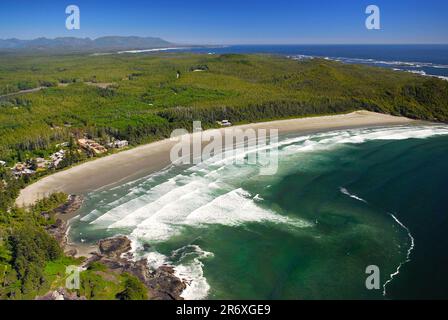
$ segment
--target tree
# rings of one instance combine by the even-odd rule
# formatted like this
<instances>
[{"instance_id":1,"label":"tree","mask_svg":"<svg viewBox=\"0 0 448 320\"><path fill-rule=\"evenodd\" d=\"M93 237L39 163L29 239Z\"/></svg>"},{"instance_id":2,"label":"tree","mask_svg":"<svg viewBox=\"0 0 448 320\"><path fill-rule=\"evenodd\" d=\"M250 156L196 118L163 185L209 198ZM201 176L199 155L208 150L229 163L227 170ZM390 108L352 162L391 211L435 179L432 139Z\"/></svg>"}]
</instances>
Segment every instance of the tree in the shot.
<instances>
[{"instance_id":1,"label":"tree","mask_svg":"<svg viewBox=\"0 0 448 320\"><path fill-rule=\"evenodd\" d=\"M120 300L147 300L148 298L147 289L141 281L137 278L129 274L126 274L125 289L121 292L117 294L116 298Z\"/></svg>"},{"instance_id":2,"label":"tree","mask_svg":"<svg viewBox=\"0 0 448 320\"><path fill-rule=\"evenodd\" d=\"M19 162L24 162L26 159L26 157L23 151L22 150L18 150L17 153L17 157Z\"/></svg>"},{"instance_id":3,"label":"tree","mask_svg":"<svg viewBox=\"0 0 448 320\"><path fill-rule=\"evenodd\" d=\"M36 171L38 168L38 164L36 159L32 159L30 162L30 169Z\"/></svg>"},{"instance_id":4,"label":"tree","mask_svg":"<svg viewBox=\"0 0 448 320\"><path fill-rule=\"evenodd\" d=\"M42 229L34 226L29 223L24 223L24 225L13 231L10 240L12 250L12 265L22 283L22 292L26 294L38 289L44 283L44 269L47 262L56 259L61 256L61 250L57 242Z\"/></svg>"}]
</instances>

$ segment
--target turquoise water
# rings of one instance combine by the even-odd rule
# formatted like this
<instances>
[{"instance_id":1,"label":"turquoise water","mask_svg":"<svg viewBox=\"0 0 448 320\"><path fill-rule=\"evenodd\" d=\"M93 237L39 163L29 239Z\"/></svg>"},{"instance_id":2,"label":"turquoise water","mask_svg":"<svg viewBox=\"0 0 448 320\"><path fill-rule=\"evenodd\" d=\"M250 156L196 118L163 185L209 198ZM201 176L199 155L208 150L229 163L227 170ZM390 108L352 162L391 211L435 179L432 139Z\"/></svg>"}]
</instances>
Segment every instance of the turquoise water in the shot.
<instances>
[{"instance_id":1,"label":"turquoise water","mask_svg":"<svg viewBox=\"0 0 448 320\"><path fill-rule=\"evenodd\" d=\"M190 282L183 296L188 299L385 299L448 297L448 279L444 271L448 261L447 245L448 217L446 197L448 189L448 125L414 125L388 128L357 129L297 136L283 136L278 143L279 169L274 176L260 176L258 165L236 164L230 158L222 162L212 158L202 165L175 167L117 187L88 194L79 218L73 220L70 234L72 241L91 243L108 236L125 233L132 239L135 256L147 257L152 268L167 262L176 266L176 274ZM377 265L382 273L380 290L367 290L365 286L365 268L370 265Z\"/></svg>"}]
</instances>

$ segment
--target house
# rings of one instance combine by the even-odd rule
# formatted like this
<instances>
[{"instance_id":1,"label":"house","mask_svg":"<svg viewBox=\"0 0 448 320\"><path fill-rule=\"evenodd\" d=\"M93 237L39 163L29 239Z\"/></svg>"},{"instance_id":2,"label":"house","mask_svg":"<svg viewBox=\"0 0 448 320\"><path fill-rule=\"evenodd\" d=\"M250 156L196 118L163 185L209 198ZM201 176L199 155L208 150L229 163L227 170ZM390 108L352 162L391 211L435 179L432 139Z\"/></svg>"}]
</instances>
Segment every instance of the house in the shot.
<instances>
[{"instance_id":1,"label":"house","mask_svg":"<svg viewBox=\"0 0 448 320\"><path fill-rule=\"evenodd\" d=\"M0 166L6 166L6 162L5 161L1 161L0 159Z\"/></svg>"},{"instance_id":2,"label":"house","mask_svg":"<svg viewBox=\"0 0 448 320\"><path fill-rule=\"evenodd\" d=\"M79 145L85 150L89 152L91 152L95 154L99 154L106 153L107 151L107 149L103 146L93 140L87 139L79 139L78 142Z\"/></svg>"},{"instance_id":3,"label":"house","mask_svg":"<svg viewBox=\"0 0 448 320\"><path fill-rule=\"evenodd\" d=\"M44 169L48 166L50 162L47 160L43 158L37 158L35 159L37 166L37 168L40 169Z\"/></svg>"},{"instance_id":4,"label":"house","mask_svg":"<svg viewBox=\"0 0 448 320\"><path fill-rule=\"evenodd\" d=\"M11 169L13 174L16 178L22 177L24 175L32 175L36 173L34 170L29 169L27 165L19 162L20 163L16 163L16 165Z\"/></svg>"},{"instance_id":5,"label":"house","mask_svg":"<svg viewBox=\"0 0 448 320\"><path fill-rule=\"evenodd\" d=\"M27 168L26 164L19 162L17 163L16 163L12 169L18 171L22 171L26 169Z\"/></svg>"},{"instance_id":6,"label":"house","mask_svg":"<svg viewBox=\"0 0 448 320\"><path fill-rule=\"evenodd\" d=\"M62 161L64 159L57 159L53 161L51 166L55 168L57 168Z\"/></svg>"},{"instance_id":7,"label":"house","mask_svg":"<svg viewBox=\"0 0 448 320\"><path fill-rule=\"evenodd\" d=\"M50 158L51 160L62 159L65 157L65 150L62 149L57 152L51 155Z\"/></svg>"},{"instance_id":8,"label":"house","mask_svg":"<svg viewBox=\"0 0 448 320\"><path fill-rule=\"evenodd\" d=\"M62 149L57 152L53 154L50 156L51 162L50 167L55 168L57 168L62 161L65 157L65 150Z\"/></svg>"},{"instance_id":9,"label":"house","mask_svg":"<svg viewBox=\"0 0 448 320\"><path fill-rule=\"evenodd\" d=\"M35 171L27 168L23 170L22 174L25 175L32 175L36 173L36 171Z\"/></svg>"},{"instance_id":10,"label":"house","mask_svg":"<svg viewBox=\"0 0 448 320\"><path fill-rule=\"evenodd\" d=\"M114 148L123 148L128 146L129 144L130 143L126 140L115 140L107 145L109 146L107 147Z\"/></svg>"}]
</instances>

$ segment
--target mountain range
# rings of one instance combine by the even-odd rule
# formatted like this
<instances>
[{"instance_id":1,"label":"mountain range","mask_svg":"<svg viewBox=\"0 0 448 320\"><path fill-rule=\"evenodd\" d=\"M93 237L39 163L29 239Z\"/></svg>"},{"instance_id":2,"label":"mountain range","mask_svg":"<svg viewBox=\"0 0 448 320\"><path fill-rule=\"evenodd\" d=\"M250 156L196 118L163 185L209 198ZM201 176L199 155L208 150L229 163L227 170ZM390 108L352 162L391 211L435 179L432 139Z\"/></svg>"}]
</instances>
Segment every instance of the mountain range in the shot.
<instances>
[{"instance_id":1,"label":"mountain range","mask_svg":"<svg viewBox=\"0 0 448 320\"><path fill-rule=\"evenodd\" d=\"M94 39L89 38L61 37L51 39L43 37L31 40L9 39L0 39L0 51L42 51L46 52L51 51L69 51L88 52L101 50L104 51L121 50L162 48L169 46L175 46L174 44L160 38L152 37L120 36L107 36Z\"/></svg>"}]
</instances>

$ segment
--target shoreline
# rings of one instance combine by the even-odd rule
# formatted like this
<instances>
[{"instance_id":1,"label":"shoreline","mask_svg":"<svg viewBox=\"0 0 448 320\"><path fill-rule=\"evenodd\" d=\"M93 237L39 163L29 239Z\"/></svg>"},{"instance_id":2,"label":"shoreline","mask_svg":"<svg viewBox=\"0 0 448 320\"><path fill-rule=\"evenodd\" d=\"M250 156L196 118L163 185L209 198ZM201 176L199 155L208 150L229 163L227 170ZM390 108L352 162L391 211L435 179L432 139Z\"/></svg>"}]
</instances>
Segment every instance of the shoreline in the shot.
<instances>
[{"instance_id":1,"label":"shoreline","mask_svg":"<svg viewBox=\"0 0 448 320\"><path fill-rule=\"evenodd\" d=\"M170 165L170 150L178 142L168 139L159 141L137 147L98 159L80 164L66 170L58 172L43 178L21 190L20 194L15 203L22 207L30 205L43 198L55 192L64 192L68 194L85 195L93 191L138 179L163 169ZM312 132L349 129L367 127L410 124L418 121L412 119L365 111L361 110L346 114L302 118L255 123L233 126L235 128L244 130L249 129L278 129L280 135L289 133L306 134ZM217 129L223 132L225 128Z\"/></svg>"}]
</instances>

